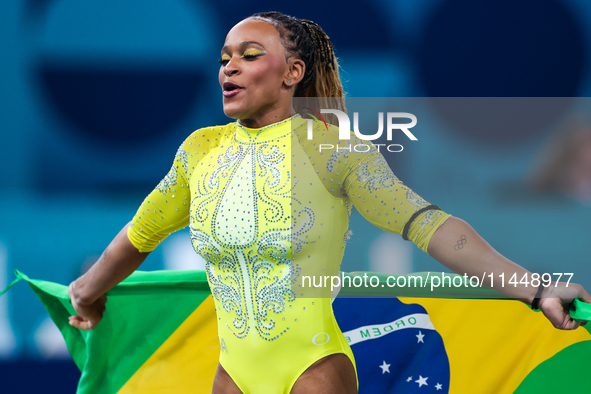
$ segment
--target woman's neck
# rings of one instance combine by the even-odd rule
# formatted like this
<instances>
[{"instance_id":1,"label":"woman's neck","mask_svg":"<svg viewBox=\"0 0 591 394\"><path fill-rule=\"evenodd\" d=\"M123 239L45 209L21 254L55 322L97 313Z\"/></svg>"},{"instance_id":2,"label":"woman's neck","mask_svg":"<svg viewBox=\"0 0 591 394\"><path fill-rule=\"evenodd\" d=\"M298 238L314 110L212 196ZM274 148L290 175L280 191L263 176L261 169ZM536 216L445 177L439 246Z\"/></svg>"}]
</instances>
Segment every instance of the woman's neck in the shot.
<instances>
[{"instance_id":1,"label":"woman's neck","mask_svg":"<svg viewBox=\"0 0 591 394\"><path fill-rule=\"evenodd\" d=\"M255 129L264 127L287 119L295 114L292 107L286 111L284 107L278 110L272 111L259 117L253 117L245 119L239 119L238 121L242 126Z\"/></svg>"}]
</instances>

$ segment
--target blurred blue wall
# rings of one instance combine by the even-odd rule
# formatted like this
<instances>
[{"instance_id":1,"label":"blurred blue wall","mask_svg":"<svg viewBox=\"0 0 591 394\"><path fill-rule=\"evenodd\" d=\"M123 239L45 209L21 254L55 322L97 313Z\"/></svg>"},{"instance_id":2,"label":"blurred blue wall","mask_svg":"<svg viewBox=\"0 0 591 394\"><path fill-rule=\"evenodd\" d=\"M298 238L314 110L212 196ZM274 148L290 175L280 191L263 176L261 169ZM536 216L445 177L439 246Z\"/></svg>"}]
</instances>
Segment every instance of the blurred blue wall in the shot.
<instances>
[{"instance_id":1,"label":"blurred blue wall","mask_svg":"<svg viewBox=\"0 0 591 394\"><path fill-rule=\"evenodd\" d=\"M14 267L33 277L67 284L81 273L81 265L92 263L120 228L130 220L140 202L167 172L177 147L193 129L230 121L223 114L217 77L219 52L226 33L236 22L256 11L277 10L318 22L333 40L344 71L342 75L348 95L375 97L470 96L590 97L591 2L583 0L547 0L543 2L496 0L379 0L338 3L303 0L290 6L264 0L254 5L245 1L145 0L82 2L70 0L3 0L0 4L0 134L0 242L5 258L0 258L0 288L11 280ZM574 272L573 281L591 286L588 263L591 209L568 199L537 199L520 188L534 156L551 131L546 129L517 135L456 129L453 124L424 133L412 156L387 158L397 175L424 198L472 224L494 247L514 261L541 272ZM54 335L43 325L47 315L31 290L20 284L3 297L0 306L0 357L11 359L68 357L39 338ZM353 238L349 242L342 269L371 269L367 256L372 239L383 233L356 214L352 217ZM412 254L413 270L443 270L431 257L415 249ZM141 268L147 270L169 268L162 250L155 251Z\"/></svg>"}]
</instances>

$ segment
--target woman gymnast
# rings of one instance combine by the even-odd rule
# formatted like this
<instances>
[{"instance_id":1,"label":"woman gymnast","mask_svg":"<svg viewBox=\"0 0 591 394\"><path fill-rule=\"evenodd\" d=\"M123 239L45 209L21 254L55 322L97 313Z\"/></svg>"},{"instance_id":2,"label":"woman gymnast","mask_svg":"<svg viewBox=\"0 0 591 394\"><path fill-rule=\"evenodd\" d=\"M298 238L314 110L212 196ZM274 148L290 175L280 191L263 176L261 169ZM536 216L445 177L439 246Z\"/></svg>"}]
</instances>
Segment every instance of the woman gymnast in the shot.
<instances>
[{"instance_id":1,"label":"woman gymnast","mask_svg":"<svg viewBox=\"0 0 591 394\"><path fill-rule=\"evenodd\" d=\"M120 231L93 267L69 286L69 295L78 316L70 316L70 324L82 330L93 330L102 319L107 299L105 293L134 272L167 235L189 225L193 247L206 261L206 270L218 318L218 334L222 349L212 393L306 393L357 393L358 385L353 354L335 320L330 297L295 297L302 266L322 275L338 275L344 251L352 205L369 221L384 230L402 235L454 272L481 277L482 273L516 273L519 278L532 273L499 254L465 222L438 209L407 188L392 172L379 151L357 152L340 149L333 153L319 152L316 141L307 139L307 120L292 110L292 97L330 98L342 101L344 96L333 47L327 35L316 23L272 12L254 14L235 25L227 35L221 54L219 75L225 115L237 121L225 125L202 128L191 134L179 147L169 173L145 199L131 222ZM591 303L591 296L579 285L559 283L554 287L505 287L498 291L540 309L557 329L576 329L581 323L570 318L567 307L576 297ZM327 126L322 132L322 141L343 147L348 140L339 140L337 127Z\"/></svg>"}]
</instances>

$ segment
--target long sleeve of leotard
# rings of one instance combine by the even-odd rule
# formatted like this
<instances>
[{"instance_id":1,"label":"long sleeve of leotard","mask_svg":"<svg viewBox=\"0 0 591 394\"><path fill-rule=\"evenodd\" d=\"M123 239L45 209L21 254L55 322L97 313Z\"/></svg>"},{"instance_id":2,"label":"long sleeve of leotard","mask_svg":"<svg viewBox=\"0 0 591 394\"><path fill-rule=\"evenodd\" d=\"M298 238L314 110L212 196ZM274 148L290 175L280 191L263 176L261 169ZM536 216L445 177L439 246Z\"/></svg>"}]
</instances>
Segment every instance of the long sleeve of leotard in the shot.
<instances>
[{"instance_id":1,"label":"long sleeve of leotard","mask_svg":"<svg viewBox=\"0 0 591 394\"><path fill-rule=\"evenodd\" d=\"M146 197L134 216L127 233L130 241L140 252L149 252L155 249L159 243L172 233L189 225L190 193L188 181L187 140L179 148L175 156L173 164L169 171L152 192Z\"/></svg>"},{"instance_id":2,"label":"long sleeve of leotard","mask_svg":"<svg viewBox=\"0 0 591 394\"><path fill-rule=\"evenodd\" d=\"M369 153L354 155L349 163L349 171L344 182L345 191L358 211L369 221L381 229L402 235L405 226L414 213L431 204L423 199L396 177L381 153L376 150ZM421 249L426 252L430 240L435 232L451 215L439 210L426 210L414 218L408 230L408 239L414 243Z\"/></svg>"},{"instance_id":3,"label":"long sleeve of leotard","mask_svg":"<svg viewBox=\"0 0 591 394\"><path fill-rule=\"evenodd\" d=\"M350 140L338 140L338 127L329 126L328 130L322 132L314 143L301 139L318 175L328 192L337 197L344 198L356 208L364 218L376 226L386 231L402 235L405 226L415 213L431 204L418 195L397 178L385 160L383 155L371 141L360 139L350 132ZM414 243L422 250L426 252L431 238L435 232L451 215L439 210L426 210L413 218L407 233L408 239ZM326 143L325 147L333 146L329 149L322 149L321 143Z\"/></svg>"},{"instance_id":4,"label":"long sleeve of leotard","mask_svg":"<svg viewBox=\"0 0 591 394\"><path fill-rule=\"evenodd\" d=\"M190 219L191 192L189 184L191 176L196 167L212 150L218 148L222 127L209 127L196 130L187 137L177 150L172 166L167 174L156 187L145 199L137 211L127 232L130 242L141 252L149 252L155 249L168 235L189 225ZM198 187L193 193L199 193Z\"/></svg>"}]
</instances>

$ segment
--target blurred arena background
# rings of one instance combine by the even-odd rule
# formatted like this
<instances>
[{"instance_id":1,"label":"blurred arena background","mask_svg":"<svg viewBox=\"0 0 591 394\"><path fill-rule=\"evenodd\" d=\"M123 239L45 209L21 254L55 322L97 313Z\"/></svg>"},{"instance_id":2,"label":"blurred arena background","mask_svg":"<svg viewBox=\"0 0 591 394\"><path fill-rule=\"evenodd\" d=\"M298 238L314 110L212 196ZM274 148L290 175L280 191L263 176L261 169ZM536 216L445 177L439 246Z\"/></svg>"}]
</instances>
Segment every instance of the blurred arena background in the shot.
<instances>
[{"instance_id":1,"label":"blurred arena background","mask_svg":"<svg viewBox=\"0 0 591 394\"><path fill-rule=\"evenodd\" d=\"M591 129L590 97L591 3L585 0L479 0L383 0L331 2L303 0L288 6L265 0L255 2L179 0L141 0L86 2L67 0L3 0L0 4L0 134L0 290L12 281L15 267L33 278L68 284L90 266L121 227L131 219L141 201L167 172L179 144L196 128L229 122L224 113L217 79L219 51L230 27L253 12L275 10L318 22L334 42L343 71L341 75L349 97L574 97L539 129L467 128L453 122L422 135L410 155L386 157L395 174L422 197L472 224L497 250L516 262L538 272L574 272L573 281L591 288L591 193L586 197L558 190L542 192L530 187L532 175L562 127L572 118ZM44 392L73 392L79 375L57 329L32 291L22 283L0 298L0 392ZM356 212L351 219L352 238L348 242L342 269L405 273L412 271L448 271L402 238L373 227ZM141 270L200 269L204 264L192 250L187 229L168 238L145 262Z\"/></svg>"}]
</instances>

